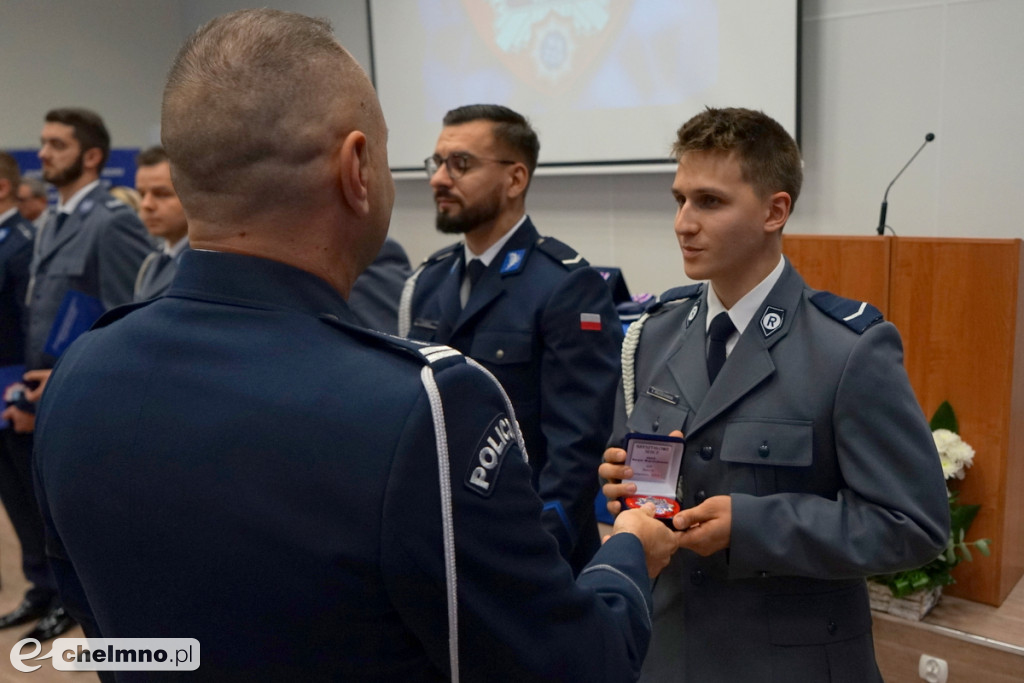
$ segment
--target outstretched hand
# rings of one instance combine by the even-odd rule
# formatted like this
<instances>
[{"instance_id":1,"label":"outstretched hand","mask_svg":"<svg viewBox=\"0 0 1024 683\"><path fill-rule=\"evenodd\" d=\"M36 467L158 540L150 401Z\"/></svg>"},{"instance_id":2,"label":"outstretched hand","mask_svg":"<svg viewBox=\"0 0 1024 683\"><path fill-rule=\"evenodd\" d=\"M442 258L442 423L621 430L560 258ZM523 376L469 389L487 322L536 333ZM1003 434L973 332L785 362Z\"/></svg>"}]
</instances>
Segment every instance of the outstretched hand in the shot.
<instances>
[{"instance_id":1,"label":"outstretched hand","mask_svg":"<svg viewBox=\"0 0 1024 683\"><path fill-rule=\"evenodd\" d=\"M616 517L612 535L619 533L632 533L639 538L644 548L649 577L654 578L668 565L671 557L680 546L676 538L679 534L670 530L668 526L654 517L655 507L653 503L646 503L642 507L624 511ZM610 535L602 539L607 540Z\"/></svg>"},{"instance_id":2,"label":"outstretched hand","mask_svg":"<svg viewBox=\"0 0 1024 683\"><path fill-rule=\"evenodd\" d=\"M699 505L682 511L673 518L673 525L682 532L678 535L679 547L691 550L702 556L707 556L730 546L731 537L731 497L727 495L712 496Z\"/></svg>"}]
</instances>

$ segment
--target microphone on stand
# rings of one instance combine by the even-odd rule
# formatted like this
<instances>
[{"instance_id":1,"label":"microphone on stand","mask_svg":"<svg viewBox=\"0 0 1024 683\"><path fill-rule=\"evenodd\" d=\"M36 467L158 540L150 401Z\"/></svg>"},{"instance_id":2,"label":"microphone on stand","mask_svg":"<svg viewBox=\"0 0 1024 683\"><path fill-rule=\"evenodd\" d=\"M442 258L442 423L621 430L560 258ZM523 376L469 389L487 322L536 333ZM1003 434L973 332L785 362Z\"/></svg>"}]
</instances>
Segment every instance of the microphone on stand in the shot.
<instances>
[{"instance_id":1,"label":"microphone on stand","mask_svg":"<svg viewBox=\"0 0 1024 683\"><path fill-rule=\"evenodd\" d=\"M886 190L881 207L879 223L877 230L877 235L883 235L886 226L885 223L887 211L887 199L888 193L892 186L909 165L913 162L927 144L935 139L935 136L932 132L925 135L925 141L889 184Z\"/></svg>"}]
</instances>

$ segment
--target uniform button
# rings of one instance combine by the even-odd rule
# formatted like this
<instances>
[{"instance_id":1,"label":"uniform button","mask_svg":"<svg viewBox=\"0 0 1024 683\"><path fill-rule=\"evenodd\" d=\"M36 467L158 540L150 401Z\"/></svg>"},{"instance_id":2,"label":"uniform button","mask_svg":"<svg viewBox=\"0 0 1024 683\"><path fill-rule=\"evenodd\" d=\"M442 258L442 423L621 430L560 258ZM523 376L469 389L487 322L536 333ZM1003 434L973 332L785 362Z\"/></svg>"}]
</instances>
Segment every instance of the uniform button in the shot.
<instances>
[{"instance_id":1,"label":"uniform button","mask_svg":"<svg viewBox=\"0 0 1024 683\"><path fill-rule=\"evenodd\" d=\"M835 635L838 629L837 623L833 620L829 620L827 624L827 630L830 635Z\"/></svg>"},{"instance_id":2,"label":"uniform button","mask_svg":"<svg viewBox=\"0 0 1024 683\"><path fill-rule=\"evenodd\" d=\"M767 441L764 441L758 449L758 454L761 458L765 458L769 457L770 453L770 449L768 445Z\"/></svg>"},{"instance_id":3,"label":"uniform button","mask_svg":"<svg viewBox=\"0 0 1024 683\"><path fill-rule=\"evenodd\" d=\"M696 492L695 497L695 503L699 504L705 501L707 497L706 493L703 489Z\"/></svg>"},{"instance_id":4,"label":"uniform button","mask_svg":"<svg viewBox=\"0 0 1024 683\"><path fill-rule=\"evenodd\" d=\"M714 454L714 450L712 446L706 445L701 448L700 452L700 456L703 460L707 461L712 459Z\"/></svg>"},{"instance_id":5,"label":"uniform button","mask_svg":"<svg viewBox=\"0 0 1024 683\"><path fill-rule=\"evenodd\" d=\"M497 359L501 359L504 357L505 353L503 349L498 349L495 355Z\"/></svg>"},{"instance_id":6,"label":"uniform button","mask_svg":"<svg viewBox=\"0 0 1024 683\"><path fill-rule=\"evenodd\" d=\"M652 424L652 431L657 433L660 427L660 422L657 418Z\"/></svg>"},{"instance_id":7,"label":"uniform button","mask_svg":"<svg viewBox=\"0 0 1024 683\"><path fill-rule=\"evenodd\" d=\"M704 572L700 569L696 569L692 571L690 578L692 584L698 586L702 585L706 580L706 576Z\"/></svg>"}]
</instances>

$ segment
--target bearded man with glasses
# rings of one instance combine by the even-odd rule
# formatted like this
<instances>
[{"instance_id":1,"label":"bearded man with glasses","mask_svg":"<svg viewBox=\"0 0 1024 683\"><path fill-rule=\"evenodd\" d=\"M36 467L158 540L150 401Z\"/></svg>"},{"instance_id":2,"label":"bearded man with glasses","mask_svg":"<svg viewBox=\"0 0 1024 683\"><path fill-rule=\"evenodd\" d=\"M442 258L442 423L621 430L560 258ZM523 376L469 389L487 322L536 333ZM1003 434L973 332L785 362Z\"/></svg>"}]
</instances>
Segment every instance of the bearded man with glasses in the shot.
<instances>
[{"instance_id":1,"label":"bearded man with glasses","mask_svg":"<svg viewBox=\"0 0 1024 683\"><path fill-rule=\"evenodd\" d=\"M541 236L525 212L525 198L536 166L540 145L536 134L523 115L499 105L468 105L447 112L434 153L424 161L437 208L436 227L440 232L463 235L465 239L430 256L406 283L399 311L399 333L410 338L450 345L485 365L499 380L512 400L533 468L533 484L544 503L543 523L577 573L600 546L593 505L599 484L594 473L609 434L620 363L621 328L609 289L601 276L574 249L555 239ZM487 496L483 482L474 483L468 473L466 486Z\"/></svg>"}]
</instances>

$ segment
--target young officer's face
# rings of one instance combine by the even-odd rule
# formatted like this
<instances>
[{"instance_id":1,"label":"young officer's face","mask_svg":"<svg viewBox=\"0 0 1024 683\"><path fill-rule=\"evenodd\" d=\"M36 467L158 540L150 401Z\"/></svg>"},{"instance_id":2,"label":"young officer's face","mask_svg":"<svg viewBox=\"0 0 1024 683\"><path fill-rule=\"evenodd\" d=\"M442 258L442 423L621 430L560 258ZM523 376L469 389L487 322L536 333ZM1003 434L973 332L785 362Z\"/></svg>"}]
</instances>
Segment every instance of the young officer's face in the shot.
<instances>
[{"instance_id":1,"label":"young officer's face","mask_svg":"<svg viewBox=\"0 0 1024 683\"><path fill-rule=\"evenodd\" d=\"M678 207L674 227L683 256L685 273L692 280L711 280L717 291L742 289L750 274L770 250L775 239L774 230L768 229L771 216L770 198L762 198L751 184L743 180L739 162L733 154L718 152L687 152L681 156L672 189Z\"/></svg>"}]
</instances>

